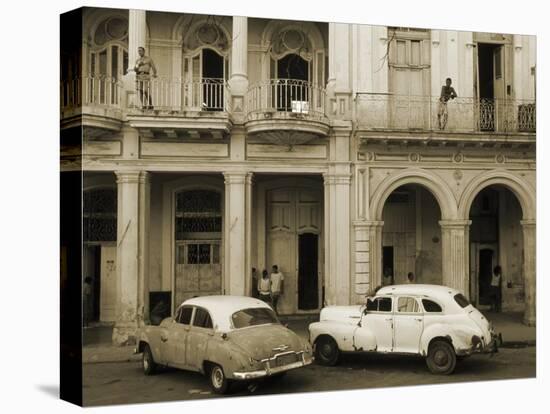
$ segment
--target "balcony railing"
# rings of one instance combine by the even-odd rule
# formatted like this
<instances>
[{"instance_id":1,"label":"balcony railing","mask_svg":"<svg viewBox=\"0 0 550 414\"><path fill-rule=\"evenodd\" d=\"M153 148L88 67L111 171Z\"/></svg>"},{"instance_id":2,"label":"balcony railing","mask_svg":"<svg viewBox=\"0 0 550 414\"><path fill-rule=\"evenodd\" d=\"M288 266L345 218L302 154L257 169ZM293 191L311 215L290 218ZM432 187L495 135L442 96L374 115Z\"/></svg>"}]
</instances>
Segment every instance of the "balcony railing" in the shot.
<instances>
[{"instance_id":1,"label":"balcony railing","mask_svg":"<svg viewBox=\"0 0 550 414\"><path fill-rule=\"evenodd\" d=\"M266 81L255 83L249 87L246 96L246 108L249 120L256 119L262 114L269 113L284 113L291 116L298 116L308 119L325 120L326 92L324 88L306 81L293 79L272 79Z\"/></svg>"},{"instance_id":2,"label":"balcony railing","mask_svg":"<svg viewBox=\"0 0 550 414\"><path fill-rule=\"evenodd\" d=\"M62 81L60 87L61 110L66 110L75 109L79 107L92 105L97 106L120 107L122 86L121 82L114 78L103 76L87 76L87 77L71 79Z\"/></svg>"},{"instance_id":3,"label":"balcony railing","mask_svg":"<svg viewBox=\"0 0 550 414\"><path fill-rule=\"evenodd\" d=\"M536 132L536 102L527 100L493 99L456 98L442 105L438 97L418 96L404 96L389 94L373 94L361 93L356 95L356 117L359 128L370 129L421 130L437 130L453 132Z\"/></svg>"},{"instance_id":4,"label":"balcony railing","mask_svg":"<svg viewBox=\"0 0 550 414\"><path fill-rule=\"evenodd\" d=\"M216 112L229 111L229 92L227 84L223 79L211 78L205 78L195 81L188 81L178 78L162 78L161 77L148 80L136 80L135 89L135 96L133 108L139 110L153 110L162 112L175 113L190 111L211 111Z\"/></svg>"}]
</instances>

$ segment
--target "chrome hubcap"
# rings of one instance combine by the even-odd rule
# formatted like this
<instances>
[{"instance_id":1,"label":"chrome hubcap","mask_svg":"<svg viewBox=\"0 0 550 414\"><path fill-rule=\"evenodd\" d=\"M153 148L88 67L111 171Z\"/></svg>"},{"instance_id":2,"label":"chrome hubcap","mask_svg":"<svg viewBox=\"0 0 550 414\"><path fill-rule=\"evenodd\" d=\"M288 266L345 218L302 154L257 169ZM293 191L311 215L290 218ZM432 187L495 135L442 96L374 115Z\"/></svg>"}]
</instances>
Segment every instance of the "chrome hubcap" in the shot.
<instances>
[{"instance_id":1,"label":"chrome hubcap","mask_svg":"<svg viewBox=\"0 0 550 414\"><path fill-rule=\"evenodd\" d=\"M442 350L439 350L435 352L434 357L434 362L439 366L443 366L447 364L448 362L448 356L446 352Z\"/></svg>"},{"instance_id":2,"label":"chrome hubcap","mask_svg":"<svg viewBox=\"0 0 550 414\"><path fill-rule=\"evenodd\" d=\"M223 374L220 368L217 367L213 369L212 374L212 380L216 388L221 388L223 381Z\"/></svg>"}]
</instances>

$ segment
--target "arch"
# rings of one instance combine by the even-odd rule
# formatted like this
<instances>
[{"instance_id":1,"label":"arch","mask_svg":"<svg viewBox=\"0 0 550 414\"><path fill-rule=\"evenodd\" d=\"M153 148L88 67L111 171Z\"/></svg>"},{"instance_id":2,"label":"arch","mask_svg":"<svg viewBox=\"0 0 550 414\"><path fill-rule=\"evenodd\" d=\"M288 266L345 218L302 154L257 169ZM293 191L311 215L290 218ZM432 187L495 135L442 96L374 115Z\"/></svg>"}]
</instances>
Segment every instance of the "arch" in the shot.
<instances>
[{"instance_id":1,"label":"arch","mask_svg":"<svg viewBox=\"0 0 550 414\"><path fill-rule=\"evenodd\" d=\"M288 30L296 30L305 34L311 43L313 50L309 52L311 53L316 50L324 50L325 48L323 37L319 29L315 23L311 22L300 22L300 23L288 21L272 20L266 26L261 36L261 45L264 50L268 49L273 37L275 33Z\"/></svg>"},{"instance_id":2,"label":"arch","mask_svg":"<svg viewBox=\"0 0 550 414\"><path fill-rule=\"evenodd\" d=\"M129 26L129 10L111 9L95 8L90 10L90 12L84 15L83 22L83 32L90 45L94 44L92 38L96 31L99 25L107 19L117 17L122 19L126 21Z\"/></svg>"},{"instance_id":3,"label":"arch","mask_svg":"<svg viewBox=\"0 0 550 414\"><path fill-rule=\"evenodd\" d=\"M489 186L494 185L502 185L511 191L517 198L521 206L524 220L536 219L536 206L535 191L533 187L523 179L508 171L502 170L494 170L483 173L472 180L465 188L459 200L458 207L458 217L465 220L469 220L470 209L475 198L480 191Z\"/></svg>"},{"instance_id":4,"label":"arch","mask_svg":"<svg viewBox=\"0 0 550 414\"><path fill-rule=\"evenodd\" d=\"M390 175L383 180L375 191L371 200L370 207L370 215L373 220L381 221L383 209L388 196L396 189L401 186L408 184L412 184L421 185L431 192L437 201L441 211L441 220L451 220L457 218L457 211L456 200L451 190L442 178L433 173L425 170L409 168Z\"/></svg>"},{"instance_id":5,"label":"arch","mask_svg":"<svg viewBox=\"0 0 550 414\"><path fill-rule=\"evenodd\" d=\"M197 15L182 15L177 20L172 29L171 39L179 46L183 48L184 45L189 37L194 34L201 25L209 22L209 16L204 15L197 19ZM195 54L195 52L204 48L209 48L214 50L222 56L227 57L232 43L231 29L228 25L228 17L222 17L216 26L221 30L227 41L227 50L222 50L212 45L206 44L192 50L191 54Z\"/></svg>"}]
</instances>

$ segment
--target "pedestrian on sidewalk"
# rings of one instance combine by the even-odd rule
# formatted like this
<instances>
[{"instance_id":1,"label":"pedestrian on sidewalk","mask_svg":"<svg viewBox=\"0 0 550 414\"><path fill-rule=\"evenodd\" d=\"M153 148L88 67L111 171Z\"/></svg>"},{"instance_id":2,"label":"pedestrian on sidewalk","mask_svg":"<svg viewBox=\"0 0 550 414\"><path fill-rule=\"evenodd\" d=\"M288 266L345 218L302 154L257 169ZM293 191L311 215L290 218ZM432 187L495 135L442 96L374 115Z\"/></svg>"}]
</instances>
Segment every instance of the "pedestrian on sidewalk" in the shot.
<instances>
[{"instance_id":1,"label":"pedestrian on sidewalk","mask_svg":"<svg viewBox=\"0 0 550 414\"><path fill-rule=\"evenodd\" d=\"M271 291L272 307L278 315L277 307L278 301L281 295L283 294L284 276L279 270L277 265L272 265L272 272L270 277L271 283Z\"/></svg>"},{"instance_id":2,"label":"pedestrian on sidewalk","mask_svg":"<svg viewBox=\"0 0 550 414\"><path fill-rule=\"evenodd\" d=\"M497 312L501 312L502 300L502 270L500 265L496 265L493 270L493 274L491 279L491 283L490 287L491 291L491 310Z\"/></svg>"},{"instance_id":3,"label":"pedestrian on sidewalk","mask_svg":"<svg viewBox=\"0 0 550 414\"><path fill-rule=\"evenodd\" d=\"M262 277L258 281L257 288L260 299L265 302L271 304L271 281L269 277L268 271L264 269L262 273Z\"/></svg>"}]
</instances>

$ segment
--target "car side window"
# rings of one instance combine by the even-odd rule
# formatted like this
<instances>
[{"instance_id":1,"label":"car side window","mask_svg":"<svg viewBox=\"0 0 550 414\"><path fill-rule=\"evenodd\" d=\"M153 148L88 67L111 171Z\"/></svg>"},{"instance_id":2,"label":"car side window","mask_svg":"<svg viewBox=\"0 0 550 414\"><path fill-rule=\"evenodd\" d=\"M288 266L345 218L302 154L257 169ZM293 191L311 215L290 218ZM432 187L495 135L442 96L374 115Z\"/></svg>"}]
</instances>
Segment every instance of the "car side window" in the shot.
<instances>
[{"instance_id":1,"label":"car side window","mask_svg":"<svg viewBox=\"0 0 550 414\"><path fill-rule=\"evenodd\" d=\"M180 308L176 321L181 324L188 325L190 324L193 309L192 307L185 306L181 308Z\"/></svg>"},{"instance_id":2,"label":"car side window","mask_svg":"<svg viewBox=\"0 0 550 414\"><path fill-rule=\"evenodd\" d=\"M426 299L422 299L422 302L424 309L427 313L431 313L442 312L442 307L437 303L433 301Z\"/></svg>"},{"instance_id":3,"label":"car side window","mask_svg":"<svg viewBox=\"0 0 550 414\"><path fill-rule=\"evenodd\" d=\"M208 312L205 310L201 308L197 308L195 314L195 316L193 322L193 326L212 329L213 327L212 321L210 316Z\"/></svg>"},{"instance_id":4,"label":"car side window","mask_svg":"<svg viewBox=\"0 0 550 414\"><path fill-rule=\"evenodd\" d=\"M399 297L398 300L397 311L400 313L418 313L420 312L420 308L418 303L415 298L411 297Z\"/></svg>"},{"instance_id":5,"label":"car side window","mask_svg":"<svg viewBox=\"0 0 550 414\"><path fill-rule=\"evenodd\" d=\"M392 310L392 299L387 297L379 297L372 300L368 300L367 303L367 311L378 312L391 312Z\"/></svg>"}]
</instances>

